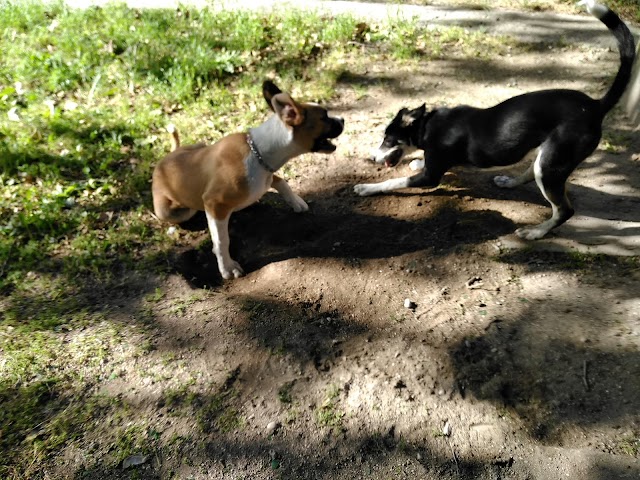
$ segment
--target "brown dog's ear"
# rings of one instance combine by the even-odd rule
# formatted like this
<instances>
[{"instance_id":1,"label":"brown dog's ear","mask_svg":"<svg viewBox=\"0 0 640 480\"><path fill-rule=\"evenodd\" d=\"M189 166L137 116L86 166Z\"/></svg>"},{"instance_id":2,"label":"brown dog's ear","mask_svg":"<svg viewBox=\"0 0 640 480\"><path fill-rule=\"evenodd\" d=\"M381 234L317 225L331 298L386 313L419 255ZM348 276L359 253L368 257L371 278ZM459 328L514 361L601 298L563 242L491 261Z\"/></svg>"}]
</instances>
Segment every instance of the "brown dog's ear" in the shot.
<instances>
[{"instance_id":1,"label":"brown dog's ear","mask_svg":"<svg viewBox=\"0 0 640 480\"><path fill-rule=\"evenodd\" d=\"M272 106L275 112L286 125L294 127L299 125L304 121L304 117L299 107L289 94L285 93L279 93L272 98Z\"/></svg>"},{"instance_id":2,"label":"brown dog's ear","mask_svg":"<svg viewBox=\"0 0 640 480\"><path fill-rule=\"evenodd\" d=\"M263 95L270 109L274 112L274 108L272 104L272 100L274 96L282 92L280 88L275 85L271 80L267 80L263 82L262 87Z\"/></svg>"}]
</instances>

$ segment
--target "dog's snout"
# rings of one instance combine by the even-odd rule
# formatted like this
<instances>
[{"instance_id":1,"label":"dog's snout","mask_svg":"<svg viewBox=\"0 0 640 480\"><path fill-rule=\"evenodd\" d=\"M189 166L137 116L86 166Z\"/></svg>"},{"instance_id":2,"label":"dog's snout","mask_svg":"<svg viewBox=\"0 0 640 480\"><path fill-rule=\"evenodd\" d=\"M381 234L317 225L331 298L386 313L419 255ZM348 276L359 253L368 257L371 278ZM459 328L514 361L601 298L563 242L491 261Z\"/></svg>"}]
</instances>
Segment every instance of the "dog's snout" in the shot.
<instances>
[{"instance_id":1,"label":"dog's snout","mask_svg":"<svg viewBox=\"0 0 640 480\"><path fill-rule=\"evenodd\" d=\"M369 157L370 161L377 163L383 163L384 161L385 156L385 152L382 151L381 148L376 148L371 151Z\"/></svg>"},{"instance_id":2,"label":"dog's snout","mask_svg":"<svg viewBox=\"0 0 640 480\"><path fill-rule=\"evenodd\" d=\"M335 138L339 136L343 132L344 128L344 119L340 117L331 117L332 120L330 129L327 135L331 138Z\"/></svg>"}]
</instances>

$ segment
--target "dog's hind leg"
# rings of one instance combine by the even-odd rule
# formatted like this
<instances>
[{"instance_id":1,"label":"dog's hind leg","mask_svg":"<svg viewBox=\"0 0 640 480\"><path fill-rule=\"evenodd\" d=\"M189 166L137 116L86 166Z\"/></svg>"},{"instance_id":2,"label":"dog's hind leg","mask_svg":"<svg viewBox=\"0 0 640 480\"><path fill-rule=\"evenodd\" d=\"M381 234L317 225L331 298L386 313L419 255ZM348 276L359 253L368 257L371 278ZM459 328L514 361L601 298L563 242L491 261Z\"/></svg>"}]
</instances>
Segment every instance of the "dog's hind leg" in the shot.
<instances>
[{"instance_id":1,"label":"dog's hind leg","mask_svg":"<svg viewBox=\"0 0 640 480\"><path fill-rule=\"evenodd\" d=\"M535 179L534 170L534 166L535 158L532 158L529 166L525 172L516 177L501 175L494 177L494 182L498 187L503 188L513 188L530 182ZM530 157L535 150L530 151L521 161L526 159Z\"/></svg>"},{"instance_id":2,"label":"dog's hind leg","mask_svg":"<svg viewBox=\"0 0 640 480\"><path fill-rule=\"evenodd\" d=\"M551 218L537 225L518 229L515 233L520 237L527 240L534 240L542 238L551 230L564 223L573 216L574 210L566 194L566 182L572 170L561 170L551 169L544 166L555 163L551 157L558 154L555 152L551 153L551 147L547 151L541 148L536 159L532 165L533 174L537 184L545 198L552 205L552 214Z\"/></svg>"},{"instance_id":3,"label":"dog's hind leg","mask_svg":"<svg viewBox=\"0 0 640 480\"><path fill-rule=\"evenodd\" d=\"M155 217L161 220L176 224L182 223L193 217L197 211L195 210L184 207L178 207L168 198L161 194L154 194L153 199Z\"/></svg>"}]
</instances>

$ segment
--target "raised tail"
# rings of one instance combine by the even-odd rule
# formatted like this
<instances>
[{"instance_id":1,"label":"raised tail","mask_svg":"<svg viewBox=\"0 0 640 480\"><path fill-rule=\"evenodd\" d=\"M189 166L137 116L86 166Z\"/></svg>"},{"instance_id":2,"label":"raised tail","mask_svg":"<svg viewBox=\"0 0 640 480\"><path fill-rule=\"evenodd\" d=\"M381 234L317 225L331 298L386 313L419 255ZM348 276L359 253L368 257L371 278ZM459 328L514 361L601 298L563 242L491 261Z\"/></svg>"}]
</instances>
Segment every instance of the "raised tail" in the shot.
<instances>
[{"instance_id":1,"label":"raised tail","mask_svg":"<svg viewBox=\"0 0 640 480\"><path fill-rule=\"evenodd\" d=\"M598 3L594 0L583 0L578 3L586 6L587 11L603 22L617 40L620 56L620 67L612 84L609 90L600 100L602 114L603 116L613 108L618 103L629 83L631 78L632 69L635 57L635 44L634 37L625 23L619 18L617 14L604 5Z\"/></svg>"},{"instance_id":2,"label":"raised tail","mask_svg":"<svg viewBox=\"0 0 640 480\"><path fill-rule=\"evenodd\" d=\"M627 113L633 124L637 125L640 124L640 61L637 60L634 65L631 82L631 84L627 91L627 95L624 101ZM640 51L639 49L636 56L640 57Z\"/></svg>"},{"instance_id":3,"label":"raised tail","mask_svg":"<svg viewBox=\"0 0 640 480\"><path fill-rule=\"evenodd\" d=\"M169 124L166 128L167 132L171 134L171 151L173 151L177 149L180 145L180 141L179 134L177 129L173 124Z\"/></svg>"}]
</instances>

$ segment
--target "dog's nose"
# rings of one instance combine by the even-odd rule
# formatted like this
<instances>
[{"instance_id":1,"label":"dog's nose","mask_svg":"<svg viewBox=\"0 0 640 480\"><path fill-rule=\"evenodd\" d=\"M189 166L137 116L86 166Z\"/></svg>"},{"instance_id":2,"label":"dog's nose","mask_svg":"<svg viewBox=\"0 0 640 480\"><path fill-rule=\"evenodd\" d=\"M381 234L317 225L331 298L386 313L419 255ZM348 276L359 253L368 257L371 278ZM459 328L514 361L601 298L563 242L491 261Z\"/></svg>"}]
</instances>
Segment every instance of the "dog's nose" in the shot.
<instances>
[{"instance_id":1,"label":"dog's nose","mask_svg":"<svg viewBox=\"0 0 640 480\"><path fill-rule=\"evenodd\" d=\"M333 122L331 126L331 130L328 134L329 138L335 138L338 136L343 132L344 128L344 121L345 120L340 117L332 117Z\"/></svg>"}]
</instances>

